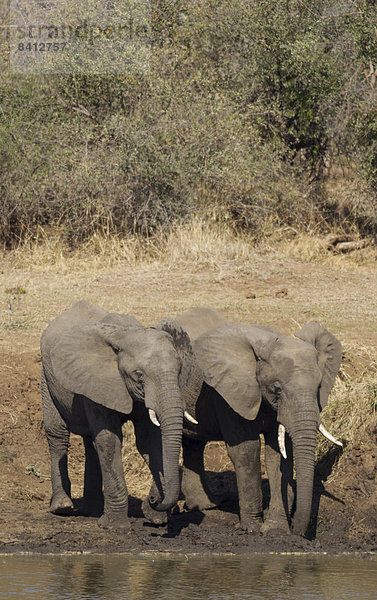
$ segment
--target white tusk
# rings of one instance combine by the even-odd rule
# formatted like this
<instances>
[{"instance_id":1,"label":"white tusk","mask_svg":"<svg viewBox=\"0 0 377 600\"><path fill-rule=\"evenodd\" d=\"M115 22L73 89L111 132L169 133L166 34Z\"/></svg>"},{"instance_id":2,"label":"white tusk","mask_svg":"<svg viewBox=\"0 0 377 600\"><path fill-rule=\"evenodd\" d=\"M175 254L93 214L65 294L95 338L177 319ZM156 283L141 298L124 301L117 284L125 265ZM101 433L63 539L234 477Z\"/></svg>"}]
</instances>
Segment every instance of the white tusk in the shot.
<instances>
[{"instance_id":1,"label":"white tusk","mask_svg":"<svg viewBox=\"0 0 377 600\"><path fill-rule=\"evenodd\" d=\"M319 426L319 430L325 438L337 445L343 447L343 443L337 440L333 435L328 432L322 423Z\"/></svg>"},{"instance_id":2,"label":"white tusk","mask_svg":"<svg viewBox=\"0 0 377 600\"><path fill-rule=\"evenodd\" d=\"M156 413L154 410L150 409L148 410L150 419L155 426L160 427L160 424L157 418Z\"/></svg>"},{"instance_id":3,"label":"white tusk","mask_svg":"<svg viewBox=\"0 0 377 600\"><path fill-rule=\"evenodd\" d=\"M187 420L193 424L198 425L198 421L191 415L186 411L184 411L184 416Z\"/></svg>"},{"instance_id":4,"label":"white tusk","mask_svg":"<svg viewBox=\"0 0 377 600\"><path fill-rule=\"evenodd\" d=\"M279 449L284 459L286 459L287 455L285 445L285 427L281 424L279 424L278 431L278 441Z\"/></svg>"}]
</instances>

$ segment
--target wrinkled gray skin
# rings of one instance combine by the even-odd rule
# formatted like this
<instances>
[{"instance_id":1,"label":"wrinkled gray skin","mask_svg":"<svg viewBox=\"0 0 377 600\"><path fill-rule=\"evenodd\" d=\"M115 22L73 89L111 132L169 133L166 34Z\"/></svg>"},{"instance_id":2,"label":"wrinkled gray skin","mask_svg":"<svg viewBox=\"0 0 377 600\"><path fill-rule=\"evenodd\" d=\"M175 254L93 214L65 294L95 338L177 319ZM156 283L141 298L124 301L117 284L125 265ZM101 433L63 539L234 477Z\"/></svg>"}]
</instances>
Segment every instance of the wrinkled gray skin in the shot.
<instances>
[{"instance_id":1,"label":"wrinkled gray skin","mask_svg":"<svg viewBox=\"0 0 377 600\"><path fill-rule=\"evenodd\" d=\"M261 526L262 531L279 530L289 531L293 501L293 456L295 461L297 492L295 513L293 519L293 532L305 536L311 513L316 436L320 420L320 412L326 404L340 365L342 351L340 343L333 335L316 323L309 323L296 333L294 338L283 335L271 328L229 323L219 313L210 309L198 308L183 314L177 319L190 337L198 363L204 374L205 382L199 398L187 408L198 421L198 426L185 424L183 439L184 467L182 487L189 508L208 508L211 504L203 486L204 480L203 450L208 440L224 440L235 468L239 497L241 528L249 531L258 530ZM262 526L262 501L260 455L260 434L264 435L266 447L266 462L271 492L271 497L268 515ZM288 459L282 459L278 447L278 423L285 425Z\"/></svg>"},{"instance_id":2,"label":"wrinkled gray skin","mask_svg":"<svg viewBox=\"0 0 377 600\"><path fill-rule=\"evenodd\" d=\"M86 514L102 514L98 524L104 527L128 527L128 497L121 459L122 425L128 418L133 421L138 449L149 466L154 479L154 497L143 504L145 514L156 522L166 522L166 512L177 502L179 491L179 457L181 445L183 413L186 405L193 402L190 396L198 396L202 383L202 374L198 370L188 338L176 322L165 322L155 328L146 328L131 316L109 313L82 300L53 320L41 337L42 373L41 385L44 423L51 456L52 497L50 507L51 512L63 515L72 511L73 506L70 494L70 483L67 468L67 456L70 431L83 437L85 449L84 505ZM147 409L155 410L161 427L151 424Z\"/></svg>"}]
</instances>

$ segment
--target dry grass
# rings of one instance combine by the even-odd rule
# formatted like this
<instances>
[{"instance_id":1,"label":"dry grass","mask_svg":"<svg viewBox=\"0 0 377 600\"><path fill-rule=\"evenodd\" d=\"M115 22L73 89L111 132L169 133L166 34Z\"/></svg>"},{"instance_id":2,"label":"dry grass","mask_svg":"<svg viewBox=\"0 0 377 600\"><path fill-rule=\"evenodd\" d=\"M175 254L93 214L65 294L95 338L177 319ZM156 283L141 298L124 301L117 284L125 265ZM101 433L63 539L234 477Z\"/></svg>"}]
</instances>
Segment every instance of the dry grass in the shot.
<instances>
[{"instance_id":1,"label":"dry grass","mask_svg":"<svg viewBox=\"0 0 377 600\"><path fill-rule=\"evenodd\" d=\"M317 234L315 230L305 233L300 233L290 227L274 228L257 243L252 233L237 231L225 221L219 223L216 218L210 219L195 217L189 222L174 226L168 231L149 237L137 235L130 235L123 237L96 233L76 250L69 249L62 240L64 236L56 231L51 235L40 227L37 237L32 236L10 252L3 251L2 258L9 265L16 269L26 268L31 265L36 269L56 271L77 270L110 267L121 264L140 268L147 265L163 265L171 268L187 264L191 267L215 267L219 265L250 264L258 254L269 254L276 258L288 258L332 266L343 269L352 269L359 266L372 267L376 265L377 253L375 244L348 254L338 254L328 250L326 236ZM356 232L354 240L358 239Z\"/></svg>"},{"instance_id":2,"label":"dry grass","mask_svg":"<svg viewBox=\"0 0 377 600\"><path fill-rule=\"evenodd\" d=\"M50 236L41 228L38 236L29 239L10 252L3 252L3 258L15 268L24 268L30 265L38 268L55 270L57 266L64 271L68 260L71 269L76 267L79 271L84 264L89 268L109 266L124 264L131 266L149 265L159 263L171 267L188 263L199 266L215 265L222 262L246 260L254 249L254 238L249 234L240 234L223 224L204 220L200 218L193 218L191 222L177 225L168 232L156 234L152 237L133 235L122 237L95 234L85 243L73 251L64 245L61 235L57 232ZM69 260L74 256L75 260Z\"/></svg>"},{"instance_id":3,"label":"dry grass","mask_svg":"<svg viewBox=\"0 0 377 600\"><path fill-rule=\"evenodd\" d=\"M266 249L290 258L303 260L324 265L330 265L342 269L353 269L358 266L363 267L371 267L375 266L377 258L377 253L376 246L372 244L360 250L346 254L337 253L328 249L328 245L326 240L326 236L317 234L313 231L306 233L299 233L289 228L284 228L280 230L275 230L271 237L265 244ZM360 238L355 232L354 240L356 241Z\"/></svg>"},{"instance_id":4,"label":"dry grass","mask_svg":"<svg viewBox=\"0 0 377 600\"><path fill-rule=\"evenodd\" d=\"M351 376L342 365L340 373L336 380L327 406L322 413L322 420L328 430L338 439L343 441L346 450L358 443L363 436L367 428L377 423L377 361L372 359L373 349L354 346L350 348L346 345L344 355L351 365L360 355L364 355L365 365L357 375ZM321 435L318 440L317 453L318 458L324 456L329 448L329 444Z\"/></svg>"}]
</instances>

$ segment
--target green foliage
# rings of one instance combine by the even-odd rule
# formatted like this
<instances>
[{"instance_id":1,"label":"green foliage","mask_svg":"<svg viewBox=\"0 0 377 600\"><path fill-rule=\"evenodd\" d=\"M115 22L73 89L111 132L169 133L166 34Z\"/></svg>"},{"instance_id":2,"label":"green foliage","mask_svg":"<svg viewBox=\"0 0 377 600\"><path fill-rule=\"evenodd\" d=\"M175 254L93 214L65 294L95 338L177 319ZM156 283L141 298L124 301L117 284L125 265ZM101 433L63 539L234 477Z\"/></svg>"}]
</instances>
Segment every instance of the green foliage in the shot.
<instances>
[{"instance_id":1,"label":"green foliage","mask_svg":"<svg viewBox=\"0 0 377 600\"><path fill-rule=\"evenodd\" d=\"M377 52L377 6L375 2L370 0L358 0L354 5L354 11L346 19L346 25L348 30L352 35L354 42L358 69L357 86L353 91L354 106L350 116L350 130L354 134L355 142L359 151L359 158L358 165L373 190L377 192Z\"/></svg>"},{"instance_id":2,"label":"green foliage","mask_svg":"<svg viewBox=\"0 0 377 600\"><path fill-rule=\"evenodd\" d=\"M339 206L324 195L324 164L343 155L356 167L373 192L377 185L377 124L375 76L367 73L377 68L376 9L373 2L313 2L257 0L153 0L151 15L152 52L148 71L102 75L3 75L0 88L0 181L2 200L0 211L0 236L8 246L38 232L40 228L59 227L72 245L99 231L106 233L150 232L168 226L176 219L185 219L198 211L252 230L258 236L267 225L291 225L300 229L339 221ZM377 231L377 217L368 211L368 230ZM358 226L363 228L365 209L358 203Z\"/></svg>"}]
</instances>

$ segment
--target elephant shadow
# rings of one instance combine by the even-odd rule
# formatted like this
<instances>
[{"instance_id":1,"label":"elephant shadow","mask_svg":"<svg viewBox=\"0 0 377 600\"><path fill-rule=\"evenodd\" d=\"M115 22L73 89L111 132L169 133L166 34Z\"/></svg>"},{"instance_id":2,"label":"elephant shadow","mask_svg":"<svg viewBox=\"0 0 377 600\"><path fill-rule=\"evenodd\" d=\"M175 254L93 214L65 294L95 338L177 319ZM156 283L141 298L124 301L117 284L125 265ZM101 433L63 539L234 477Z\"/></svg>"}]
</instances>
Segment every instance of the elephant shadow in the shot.
<instances>
[{"instance_id":1,"label":"elephant shadow","mask_svg":"<svg viewBox=\"0 0 377 600\"><path fill-rule=\"evenodd\" d=\"M215 508L221 511L235 514L239 514L239 508L237 486L236 475L233 470L226 470L224 471L206 471L204 486L209 499L215 506Z\"/></svg>"},{"instance_id":2,"label":"elephant shadow","mask_svg":"<svg viewBox=\"0 0 377 600\"><path fill-rule=\"evenodd\" d=\"M145 518L142 510L142 501L140 498L130 495L128 497L128 516L135 518ZM74 509L73 514L68 516L88 516L85 511L84 506L84 498L83 497L79 498L72 498ZM96 508L92 510L90 516L98 518L103 514L104 508L104 503L102 497L101 501Z\"/></svg>"},{"instance_id":3,"label":"elephant shadow","mask_svg":"<svg viewBox=\"0 0 377 600\"><path fill-rule=\"evenodd\" d=\"M333 471L334 467L345 448L341 448L336 446L329 450L321 459L317 461L315 469L314 478L312 512L307 534L308 539L313 540L316 536L319 517L320 502L322 497L327 497L338 503L343 505L345 504L343 500L331 494L326 490L325 483Z\"/></svg>"},{"instance_id":4,"label":"elephant shadow","mask_svg":"<svg viewBox=\"0 0 377 600\"><path fill-rule=\"evenodd\" d=\"M239 515L240 511L239 506L236 473L232 469L219 472L211 471L205 471L205 490L210 500L216 505L215 508L221 511ZM262 477L263 510L268 507L270 500L270 487L267 477Z\"/></svg>"}]
</instances>

